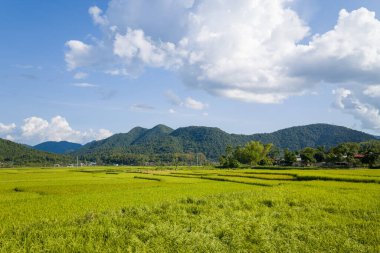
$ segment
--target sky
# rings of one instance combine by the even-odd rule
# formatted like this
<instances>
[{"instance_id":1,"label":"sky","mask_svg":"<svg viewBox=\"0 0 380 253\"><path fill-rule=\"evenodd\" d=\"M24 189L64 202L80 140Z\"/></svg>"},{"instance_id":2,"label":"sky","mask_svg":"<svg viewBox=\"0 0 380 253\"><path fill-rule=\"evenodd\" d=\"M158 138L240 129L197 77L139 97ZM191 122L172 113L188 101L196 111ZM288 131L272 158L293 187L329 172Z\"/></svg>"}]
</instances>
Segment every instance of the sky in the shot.
<instances>
[{"instance_id":1,"label":"sky","mask_svg":"<svg viewBox=\"0 0 380 253\"><path fill-rule=\"evenodd\" d=\"M247 134L271 132L287 127L317 123L326 123L344 126L380 136L380 0L374 0L161 0L84 0L78 1L56 0L2 0L0 6L0 138L31 145L46 141L68 141L83 143L108 137L115 133L124 133L137 126L149 128L161 123L174 128L194 125L216 127L230 133Z\"/></svg>"}]
</instances>

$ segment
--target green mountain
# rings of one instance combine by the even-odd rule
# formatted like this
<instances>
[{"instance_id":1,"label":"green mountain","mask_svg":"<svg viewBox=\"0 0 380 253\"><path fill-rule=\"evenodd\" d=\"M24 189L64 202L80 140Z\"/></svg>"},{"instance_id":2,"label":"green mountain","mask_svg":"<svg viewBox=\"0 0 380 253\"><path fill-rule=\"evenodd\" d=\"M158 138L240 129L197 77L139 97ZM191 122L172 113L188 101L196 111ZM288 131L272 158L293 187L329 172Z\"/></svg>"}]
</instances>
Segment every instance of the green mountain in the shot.
<instances>
[{"instance_id":1,"label":"green mountain","mask_svg":"<svg viewBox=\"0 0 380 253\"><path fill-rule=\"evenodd\" d=\"M65 154L76 151L77 150L83 146L80 144L64 141L57 142L53 141L49 141L47 142L41 143L37 145L33 146L34 149L47 152L58 154Z\"/></svg>"},{"instance_id":2,"label":"green mountain","mask_svg":"<svg viewBox=\"0 0 380 253\"><path fill-rule=\"evenodd\" d=\"M258 140L264 143L272 143L278 147L283 148L288 148L292 150L298 150L307 147L314 147L324 146L328 148L344 142L362 142L375 139L377 137L365 133L344 127L326 124L313 124L311 125L292 127L284 129L268 134L256 134L252 135L254 140Z\"/></svg>"},{"instance_id":3,"label":"green mountain","mask_svg":"<svg viewBox=\"0 0 380 253\"><path fill-rule=\"evenodd\" d=\"M68 164L72 162L71 157L65 156L39 151L25 145L19 144L6 140L0 138L0 167L19 166L51 166L58 163L61 164Z\"/></svg>"},{"instance_id":4,"label":"green mountain","mask_svg":"<svg viewBox=\"0 0 380 253\"><path fill-rule=\"evenodd\" d=\"M197 153L203 153L208 159L217 160L219 156L223 154L227 145L232 145L234 146L245 143L244 138L239 138L239 136L234 136L225 132L218 128L204 127L191 126L187 127L179 128L171 133L172 136L178 139L180 143L182 148L181 150L186 153L190 152Z\"/></svg>"},{"instance_id":5,"label":"green mountain","mask_svg":"<svg viewBox=\"0 0 380 253\"><path fill-rule=\"evenodd\" d=\"M100 141L95 141L85 145L72 154L87 159L91 159L95 158L103 160L111 157L120 159L126 156L130 158L136 156L145 161L152 160L152 156L156 156L156 160L171 159L177 154L201 153L211 160L217 160L224 152L227 145L237 146L242 145L251 140L256 140L266 143L272 143L280 148L288 148L292 150L297 150L307 147L316 147L320 146L331 147L344 142L361 142L376 139L371 135L344 127L325 124L314 124L312 125L293 127L270 133L246 135L229 134L218 128L206 127L198 127L194 126L179 128L175 130L163 125L159 125L151 129L136 127L129 132L124 134L117 134Z\"/></svg>"}]
</instances>

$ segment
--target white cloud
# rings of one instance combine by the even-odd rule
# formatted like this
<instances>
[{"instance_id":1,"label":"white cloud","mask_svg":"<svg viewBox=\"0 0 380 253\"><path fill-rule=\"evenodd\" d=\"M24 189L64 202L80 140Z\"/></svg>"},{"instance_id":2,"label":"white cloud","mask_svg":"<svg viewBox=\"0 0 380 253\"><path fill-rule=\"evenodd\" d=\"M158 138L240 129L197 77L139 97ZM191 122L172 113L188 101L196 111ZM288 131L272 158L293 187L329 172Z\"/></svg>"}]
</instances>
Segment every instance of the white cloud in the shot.
<instances>
[{"instance_id":1,"label":"white cloud","mask_svg":"<svg viewBox=\"0 0 380 253\"><path fill-rule=\"evenodd\" d=\"M5 136L5 139L10 141L14 141L16 139L11 135L9 134Z\"/></svg>"},{"instance_id":2,"label":"white cloud","mask_svg":"<svg viewBox=\"0 0 380 253\"><path fill-rule=\"evenodd\" d=\"M332 91L332 93L337 96L336 97L335 106L340 109L344 109L345 107L345 103L344 105L343 100L352 95L352 91L344 88L340 88Z\"/></svg>"},{"instance_id":3,"label":"white cloud","mask_svg":"<svg viewBox=\"0 0 380 253\"><path fill-rule=\"evenodd\" d=\"M292 96L310 93L322 81L330 83L351 83L361 85L380 83L380 23L373 12L363 8L349 12L341 10L336 26L327 33L314 35L308 44L300 44L309 34L310 29L289 5L292 0L246 0L192 1L158 0L153 2L146 0L112 0L104 13L96 6L90 12L95 23L101 24L108 29L101 29L105 34L103 41L92 46L76 40L67 42L68 50L65 57L69 69L90 66L96 63L97 67L112 75L135 75L142 66L165 68L179 73L186 84L206 91L211 94L248 102L269 103L279 103Z\"/></svg>"},{"instance_id":4,"label":"white cloud","mask_svg":"<svg viewBox=\"0 0 380 253\"><path fill-rule=\"evenodd\" d=\"M363 8L349 12L345 10L340 11L337 25L331 30L321 35L315 35L311 42L307 45L301 45L297 47L298 51L293 55L293 59L289 63L291 67L291 74L303 77L307 81L311 81L315 82L322 81L333 83L338 83L347 82L365 85L369 83L378 83L380 79L380 21L376 19L375 13Z\"/></svg>"},{"instance_id":5,"label":"white cloud","mask_svg":"<svg viewBox=\"0 0 380 253\"><path fill-rule=\"evenodd\" d=\"M11 132L16 128L16 124L14 123L12 123L8 125L1 123L0 124L0 134L10 133Z\"/></svg>"},{"instance_id":6,"label":"white cloud","mask_svg":"<svg viewBox=\"0 0 380 253\"><path fill-rule=\"evenodd\" d=\"M296 50L296 43L304 38L308 33L309 28L304 25L295 12L285 7L286 0L270 0L256 1L240 0L236 2L226 1L201 1L196 11L189 15L189 30L186 35L187 42L185 47L188 52L184 72L192 74L185 76L185 80L189 85L193 85L206 90L210 93L240 100L264 103L275 103L280 102L289 95L299 94L301 82L295 77L290 77L286 74L287 70L283 60Z\"/></svg>"},{"instance_id":7,"label":"white cloud","mask_svg":"<svg viewBox=\"0 0 380 253\"><path fill-rule=\"evenodd\" d=\"M190 97L187 97L184 103L184 105L188 108L196 110L202 110L208 107L208 105L194 99Z\"/></svg>"},{"instance_id":8,"label":"white cloud","mask_svg":"<svg viewBox=\"0 0 380 253\"><path fill-rule=\"evenodd\" d=\"M187 98L183 100L176 94L173 91L169 90L167 91L166 91L165 95L169 103L175 106L184 107L195 110L203 110L208 107L208 104L204 103L200 101L195 100L194 98L188 97ZM172 113L176 112L172 109L168 110ZM173 110L173 112L170 111Z\"/></svg>"},{"instance_id":9,"label":"white cloud","mask_svg":"<svg viewBox=\"0 0 380 253\"><path fill-rule=\"evenodd\" d=\"M182 37L187 25L187 16L194 3L194 0L157 0L153 1L149 0L113 0L108 3L108 8L105 12L105 15L109 21L109 27L116 27L121 31L126 32L128 26L130 29L141 29L151 36L156 41L177 41Z\"/></svg>"},{"instance_id":10,"label":"white cloud","mask_svg":"<svg viewBox=\"0 0 380 253\"><path fill-rule=\"evenodd\" d=\"M49 122L41 118L35 117L31 117L24 120L24 125L21 127L22 133L23 136L28 138L33 136L37 134L36 133L41 135L44 134L45 134L45 130L49 127Z\"/></svg>"},{"instance_id":11,"label":"white cloud","mask_svg":"<svg viewBox=\"0 0 380 253\"><path fill-rule=\"evenodd\" d=\"M71 85L77 87L82 88L95 88L100 86L94 84L83 82L81 83L74 83Z\"/></svg>"},{"instance_id":12,"label":"white cloud","mask_svg":"<svg viewBox=\"0 0 380 253\"><path fill-rule=\"evenodd\" d=\"M67 64L68 70L72 70L81 67L90 65L93 61L93 57L92 52L93 54L92 46L77 40L71 40L66 42L66 47L67 45L68 50L65 54L65 60Z\"/></svg>"},{"instance_id":13,"label":"white cloud","mask_svg":"<svg viewBox=\"0 0 380 253\"><path fill-rule=\"evenodd\" d=\"M88 76L88 74L84 72L78 72L74 74L74 79L78 79L78 80L87 78Z\"/></svg>"},{"instance_id":14,"label":"white cloud","mask_svg":"<svg viewBox=\"0 0 380 253\"><path fill-rule=\"evenodd\" d=\"M50 122L44 119L37 117L33 116L25 119L23 124L20 129L22 134L17 139L28 142L37 143L45 141L62 141L64 140L74 142L85 143L89 141L103 139L108 137L112 135L110 131L106 129L95 130L91 129L81 132L81 131L72 129L67 120L61 116L56 116L51 119Z\"/></svg>"},{"instance_id":15,"label":"white cloud","mask_svg":"<svg viewBox=\"0 0 380 253\"><path fill-rule=\"evenodd\" d=\"M345 113L349 114L353 116L360 121L363 128L368 129L380 131L380 111L375 107L367 103L364 103L355 97L354 93L350 90L342 88L340 88L333 91L336 96L336 100L335 104L338 109Z\"/></svg>"},{"instance_id":16,"label":"white cloud","mask_svg":"<svg viewBox=\"0 0 380 253\"><path fill-rule=\"evenodd\" d=\"M114 54L120 57L125 59L126 61L131 62L133 58L137 58L146 64L150 64L160 66L164 61L164 53L159 50L155 45L153 45L149 38L146 38L142 30L134 30L129 29L125 35L116 34L114 44Z\"/></svg>"},{"instance_id":17,"label":"white cloud","mask_svg":"<svg viewBox=\"0 0 380 253\"><path fill-rule=\"evenodd\" d=\"M170 110L169 108L169 113L171 114L175 114L176 112L176 110L175 110L171 108Z\"/></svg>"},{"instance_id":18,"label":"white cloud","mask_svg":"<svg viewBox=\"0 0 380 253\"><path fill-rule=\"evenodd\" d=\"M106 25L108 22L106 17L102 16L102 12L103 12L100 8L96 6L91 6L88 11L92 18L94 23L97 24L102 25Z\"/></svg>"},{"instance_id":19,"label":"white cloud","mask_svg":"<svg viewBox=\"0 0 380 253\"><path fill-rule=\"evenodd\" d=\"M177 58L175 57L176 51L175 45L172 43L163 43L161 42L157 43L151 40L151 38L145 36L144 31L138 29L134 30L128 28L126 34L122 35L118 33L115 36L113 47L113 53L117 56L123 59L125 64L129 65L137 61L142 63L148 66L159 67L169 67L177 63Z\"/></svg>"},{"instance_id":20,"label":"white cloud","mask_svg":"<svg viewBox=\"0 0 380 253\"><path fill-rule=\"evenodd\" d=\"M370 97L376 98L380 97L380 85L372 85L374 86L370 86L366 87L367 88L363 91L363 95L364 94Z\"/></svg>"},{"instance_id":21,"label":"white cloud","mask_svg":"<svg viewBox=\"0 0 380 253\"><path fill-rule=\"evenodd\" d=\"M81 132L82 140L85 140L81 142L83 143L86 143L93 140L101 140L109 137L113 135L113 133L107 129L106 129L100 128L102 129L96 130L90 129L83 132Z\"/></svg>"}]
</instances>

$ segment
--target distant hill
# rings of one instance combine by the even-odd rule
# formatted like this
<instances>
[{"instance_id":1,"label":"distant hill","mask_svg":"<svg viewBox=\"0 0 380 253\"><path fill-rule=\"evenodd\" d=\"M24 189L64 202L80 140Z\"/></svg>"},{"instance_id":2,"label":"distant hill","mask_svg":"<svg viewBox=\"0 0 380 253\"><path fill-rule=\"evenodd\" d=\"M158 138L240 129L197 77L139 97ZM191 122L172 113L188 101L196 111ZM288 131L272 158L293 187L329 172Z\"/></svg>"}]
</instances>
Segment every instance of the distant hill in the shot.
<instances>
[{"instance_id":1,"label":"distant hill","mask_svg":"<svg viewBox=\"0 0 380 253\"><path fill-rule=\"evenodd\" d=\"M345 127L326 124L311 124L311 125L292 127L284 129L268 134L256 134L252 135L253 139L266 143L272 143L281 148L288 148L292 150L298 150L307 147L315 147L324 146L328 148L344 142L362 142L375 139L376 137L363 132L350 129Z\"/></svg>"},{"instance_id":2,"label":"distant hill","mask_svg":"<svg viewBox=\"0 0 380 253\"><path fill-rule=\"evenodd\" d=\"M77 150L83 146L80 144L64 141L57 142L53 141L49 141L33 146L33 148L37 150L44 151L57 154L65 154L76 151Z\"/></svg>"},{"instance_id":3,"label":"distant hill","mask_svg":"<svg viewBox=\"0 0 380 253\"><path fill-rule=\"evenodd\" d=\"M22 144L18 144L11 141L5 140L0 138L0 167L17 166L51 166L58 163L67 164L73 161L70 157L39 151Z\"/></svg>"},{"instance_id":4,"label":"distant hill","mask_svg":"<svg viewBox=\"0 0 380 253\"><path fill-rule=\"evenodd\" d=\"M246 135L229 134L218 128L193 126L180 128L175 130L163 125L159 125L151 129L147 129L139 127L133 128L130 132L122 134L116 134L106 139L89 143L77 150L74 154L89 158L95 157L120 156L127 154L150 155L164 154L203 153L209 160L217 160L224 152L227 145L242 145L251 140L256 140L266 143L272 143L280 148L288 148L292 150L298 150L307 147L316 147L320 146L331 147L344 142L361 142L374 139L376 137L362 132L339 126L324 124L312 124L312 125L293 127L270 133Z\"/></svg>"},{"instance_id":5,"label":"distant hill","mask_svg":"<svg viewBox=\"0 0 380 253\"><path fill-rule=\"evenodd\" d=\"M125 154L147 154L170 153L182 152L182 148L178 139L170 135L172 133L173 129L163 125L159 125L151 129L147 129L139 127L136 127L127 133L120 134L116 134L106 139L98 141L94 141L85 145L77 151L76 150L75 155L96 155Z\"/></svg>"}]
</instances>

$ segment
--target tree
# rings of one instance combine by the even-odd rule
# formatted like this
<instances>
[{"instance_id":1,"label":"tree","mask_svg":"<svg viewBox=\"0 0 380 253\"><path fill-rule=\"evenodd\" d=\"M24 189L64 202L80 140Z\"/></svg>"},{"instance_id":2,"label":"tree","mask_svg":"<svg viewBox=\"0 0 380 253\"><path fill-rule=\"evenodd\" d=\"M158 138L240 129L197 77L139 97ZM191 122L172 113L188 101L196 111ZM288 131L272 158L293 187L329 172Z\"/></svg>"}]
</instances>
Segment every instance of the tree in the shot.
<instances>
[{"instance_id":1,"label":"tree","mask_svg":"<svg viewBox=\"0 0 380 253\"><path fill-rule=\"evenodd\" d=\"M220 157L219 160L220 165L225 168L235 168L239 167L239 163L235 156L235 152L236 153L233 149L232 146L228 145L225 152L226 154Z\"/></svg>"},{"instance_id":2,"label":"tree","mask_svg":"<svg viewBox=\"0 0 380 253\"><path fill-rule=\"evenodd\" d=\"M226 167L238 167L240 163L250 165L255 165L259 164L262 165L266 165L273 164L272 159L268 155L271 149L272 144L267 144L265 145L257 141L252 141L247 143L244 147L239 146L234 149L230 146L227 146L226 150L225 155L221 156L219 160L221 166Z\"/></svg>"},{"instance_id":3,"label":"tree","mask_svg":"<svg viewBox=\"0 0 380 253\"><path fill-rule=\"evenodd\" d=\"M286 165L291 165L295 162L297 161L296 154L293 152L289 151L289 149L285 149L284 152L284 160Z\"/></svg>"},{"instance_id":4,"label":"tree","mask_svg":"<svg viewBox=\"0 0 380 253\"><path fill-rule=\"evenodd\" d=\"M281 159L281 149L274 145L273 144L268 154L268 157L275 161L280 161Z\"/></svg>"},{"instance_id":5,"label":"tree","mask_svg":"<svg viewBox=\"0 0 380 253\"><path fill-rule=\"evenodd\" d=\"M235 151L235 156L237 160L241 163L251 165L256 165L260 163L260 162L265 163L264 159L267 159L267 155L271 149L272 145L273 144L267 144L265 145L260 142L256 141L251 141L246 144L243 148L241 147L237 147Z\"/></svg>"},{"instance_id":6,"label":"tree","mask_svg":"<svg viewBox=\"0 0 380 253\"><path fill-rule=\"evenodd\" d=\"M319 150L318 149L314 155L314 159L315 157L316 162L324 162L326 158L326 156L325 152Z\"/></svg>"},{"instance_id":7,"label":"tree","mask_svg":"<svg viewBox=\"0 0 380 253\"><path fill-rule=\"evenodd\" d=\"M366 155L364 157L362 160L363 163L367 164L371 167L376 167L380 165L380 141L371 141L369 142L363 143L360 148L360 152L361 152Z\"/></svg>"},{"instance_id":8,"label":"tree","mask_svg":"<svg viewBox=\"0 0 380 253\"><path fill-rule=\"evenodd\" d=\"M303 163L307 165L312 164L310 163L315 163L316 161L314 157L315 152L316 153L315 149L308 147L306 148L305 148L301 151L300 155Z\"/></svg>"}]
</instances>

